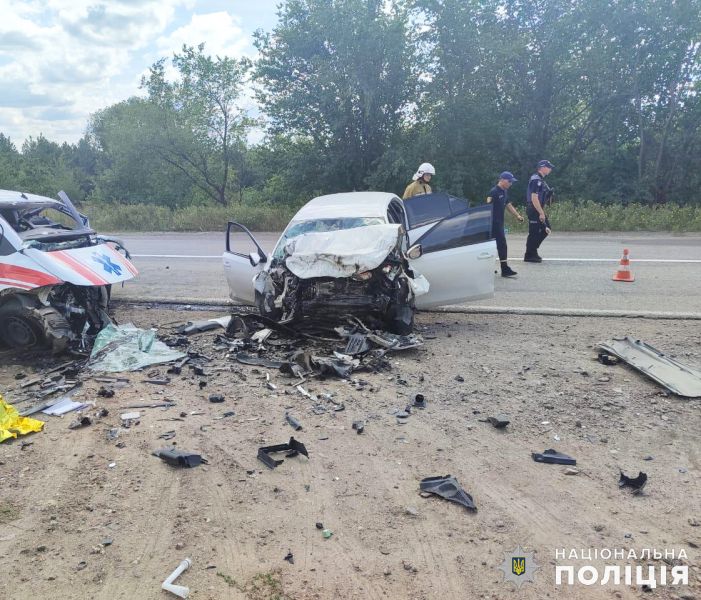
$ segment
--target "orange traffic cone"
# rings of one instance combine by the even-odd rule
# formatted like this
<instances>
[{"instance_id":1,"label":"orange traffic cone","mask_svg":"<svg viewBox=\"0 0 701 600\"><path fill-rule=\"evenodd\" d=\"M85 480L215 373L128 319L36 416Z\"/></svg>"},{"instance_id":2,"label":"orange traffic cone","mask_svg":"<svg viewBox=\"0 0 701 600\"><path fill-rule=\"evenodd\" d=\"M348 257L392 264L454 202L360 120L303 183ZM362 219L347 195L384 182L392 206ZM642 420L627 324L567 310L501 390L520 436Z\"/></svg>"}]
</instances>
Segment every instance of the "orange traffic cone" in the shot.
<instances>
[{"instance_id":1,"label":"orange traffic cone","mask_svg":"<svg viewBox=\"0 0 701 600\"><path fill-rule=\"evenodd\" d=\"M612 278L613 281L633 282L635 279L632 273L629 268L630 263L629 256L629 250L624 248L623 252L623 256L620 262L619 268Z\"/></svg>"}]
</instances>

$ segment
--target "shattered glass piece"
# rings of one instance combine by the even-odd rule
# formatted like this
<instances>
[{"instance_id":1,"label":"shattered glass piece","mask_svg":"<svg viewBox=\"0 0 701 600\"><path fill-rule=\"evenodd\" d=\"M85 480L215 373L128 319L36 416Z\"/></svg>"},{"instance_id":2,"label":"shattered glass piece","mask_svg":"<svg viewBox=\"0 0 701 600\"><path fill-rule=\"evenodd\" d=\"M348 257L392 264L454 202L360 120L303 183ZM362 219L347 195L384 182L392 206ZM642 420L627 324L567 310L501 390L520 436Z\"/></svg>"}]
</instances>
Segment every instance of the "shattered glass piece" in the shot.
<instances>
[{"instance_id":1,"label":"shattered glass piece","mask_svg":"<svg viewBox=\"0 0 701 600\"><path fill-rule=\"evenodd\" d=\"M118 325L109 325L99 332L95 340L90 359L87 364L87 368L92 371L113 372L136 370L151 365L164 363L183 358L185 354L171 349L164 343L156 339L156 331L139 329L132 324Z\"/></svg>"}]
</instances>

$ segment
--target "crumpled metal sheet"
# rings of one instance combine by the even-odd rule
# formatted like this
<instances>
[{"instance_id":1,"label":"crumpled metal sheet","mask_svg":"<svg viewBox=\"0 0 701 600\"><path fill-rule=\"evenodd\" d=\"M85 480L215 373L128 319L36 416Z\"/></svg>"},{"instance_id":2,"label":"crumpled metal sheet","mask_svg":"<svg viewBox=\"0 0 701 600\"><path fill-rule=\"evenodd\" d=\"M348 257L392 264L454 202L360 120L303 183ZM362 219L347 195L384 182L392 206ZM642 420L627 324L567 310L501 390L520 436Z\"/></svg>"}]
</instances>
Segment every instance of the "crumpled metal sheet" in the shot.
<instances>
[{"instance_id":1,"label":"crumpled metal sheet","mask_svg":"<svg viewBox=\"0 0 701 600\"><path fill-rule=\"evenodd\" d=\"M342 278L351 276L356 273L372 270L380 266L385 259L399 244L400 224L382 224L328 232L319 232L304 234L293 239L286 245L285 250L288 255L285 261L286 267L295 275L301 279L324 277Z\"/></svg>"},{"instance_id":2,"label":"crumpled metal sheet","mask_svg":"<svg viewBox=\"0 0 701 600\"><path fill-rule=\"evenodd\" d=\"M616 356L649 377L662 385L675 394L685 397L694 398L701 398L701 370L685 365L667 356L660 351L642 341L627 336L623 338L615 338L599 345L605 351Z\"/></svg>"}]
</instances>

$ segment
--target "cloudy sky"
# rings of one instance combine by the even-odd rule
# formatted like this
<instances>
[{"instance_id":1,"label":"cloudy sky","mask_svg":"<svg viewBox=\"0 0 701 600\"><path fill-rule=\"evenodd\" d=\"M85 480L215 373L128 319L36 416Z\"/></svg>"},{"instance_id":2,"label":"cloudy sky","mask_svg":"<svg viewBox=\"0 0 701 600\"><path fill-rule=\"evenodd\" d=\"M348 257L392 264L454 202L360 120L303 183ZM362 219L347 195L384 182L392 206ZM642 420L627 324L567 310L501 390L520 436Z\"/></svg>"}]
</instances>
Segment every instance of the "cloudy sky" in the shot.
<instances>
[{"instance_id":1,"label":"cloudy sky","mask_svg":"<svg viewBox=\"0 0 701 600\"><path fill-rule=\"evenodd\" d=\"M270 30L276 23L276 0L0 0L0 131L11 138L19 148L26 137L42 134L54 141L76 142L84 133L88 116L94 111L139 93L140 78L155 61L180 49L184 43L194 45L205 42L207 51L217 55L253 56L252 33L259 28Z\"/></svg>"}]
</instances>

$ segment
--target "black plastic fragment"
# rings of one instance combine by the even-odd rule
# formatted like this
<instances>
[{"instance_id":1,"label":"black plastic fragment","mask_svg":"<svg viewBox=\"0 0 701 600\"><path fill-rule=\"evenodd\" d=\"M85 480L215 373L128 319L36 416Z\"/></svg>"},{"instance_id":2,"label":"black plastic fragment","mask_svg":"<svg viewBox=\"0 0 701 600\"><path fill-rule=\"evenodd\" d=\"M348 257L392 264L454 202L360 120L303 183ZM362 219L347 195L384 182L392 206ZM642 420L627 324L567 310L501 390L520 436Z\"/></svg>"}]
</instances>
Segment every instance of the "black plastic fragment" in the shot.
<instances>
[{"instance_id":1,"label":"black plastic fragment","mask_svg":"<svg viewBox=\"0 0 701 600\"><path fill-rule=\"evenodd\" d=\"M505 415L501 414L500 415L492 416L487 417L486 421L493 425L496 429L502 429L506 427L510 422L509 417Z\"/></svg>"},{"instance_id":2,"label":"black plastic fragment","mask_svg":"<svg viewBox=\"0 0 701 600\"><path fill-rule=\"evenodd\" d=\"M365 425L364 421L360 420L352 422L352 430L356 430L357 434L362 434L364 430L364 425Z\"/></svg>"},{"instance_id":3,"label":"black plastic fragment","mask_svg":"<svg viewBox=\"0 0 701 600\"><path fill-rule=\"evenodd\" d=\"M343 353L352 356L363 354L369 351L370 347L366 334L359 333L349 334L346 347Z\"/></svg>"},{"instance_id":4,"label":"black plastic fragment","mask_svg":"<svg viewBox=\"0 0 701 600\"><path fill-rule=\"evenodd\" d=\"M634 491L634 493L639 493L646 484L648 478L647 474L643 472L639 472L639 474L637 477L633 478L626 476L621 470L618 484L620 488L627 487L631 487Z\"/></svg>"},{"instance_id":5,"label":"black plastic fragment","mask_svg":"<svg viewBox=\"0 0 701 600\"><path fill-rule=\"evenodd\" d=\"M207 464L208 461L200 455L185 451L172 448L163 448L153 452L153 455L159 457L165 462L173 466L189 468L195 467L201 464Z\"/></svg>"},{"instance_id":6,"label":"black plastic fragment","mask_svg":"<svg viewBox=\"0 0 701 600\"><path fill-rule=\"evenodd\" d=\"M599 351L598 356L598 360L600 363L608 366L612 366L617 364L620 362L620 358L616 356L607 353L603 351Z\"/></svg>"},{"instance_id":7,"label":"black plastic fragment","mask_svg":"<svg viewBox=\"0 0 701 600\"><path fill-rule=\"evenodd\" d=\"M426 406L426 400L424 395L420 393L416 394L414 399L413 406L420 409L424 409Z\"/></svg>"},{"instance_id":8,"label":"black plastic fragment","mask_svg":"<svg viewBox=\"0 0 701 600\"><path fill-rule=\"evenodd\" d=\"M304 444L291 437L288 443L264 447L259 448L257 458L272 470L284 462L284 460L276 460L269 455L272 453L283 452L287 452L286 458L297 456L299 454L304 454L308 459L309 455Z\"/></svg>"},{"instance_id":9,"label":"black plastic fragment","mask_svg":"<svg viewBox=\"0 0 701 600\"><path fill-rule=\"evenodd\" d=\"M223 394L211 394L209 397L209 402L214 403L222 403L226 400Z\"/></svg>"},{"instance_id":10,"label":"black plastic fragment","mask_svg":"<svg viewBox=\"0 0 701 600\"><path fill-rule=\"evenodd\" d=\"M552 449L548 449L541 453L532 453L532 457L534 461L544 463L551 464L572 465L576 465L576 459Z\"/></svg>"},{"instance_id":11,"label":"black plastic fragment","mask_svg":"<svg viewBox=\"0 0 701 600\"><path fill-rule=\"evenodd\" d=\"M420 483L420 490L437 495L447 500L460 504L469 510L476 511L477 507L474 503L472 496L463 490L457 480L450 475L442 476L430 477L422 479Z\"/></svg>"}]
</instances>

